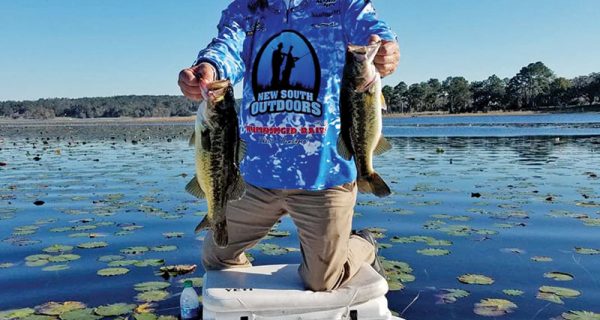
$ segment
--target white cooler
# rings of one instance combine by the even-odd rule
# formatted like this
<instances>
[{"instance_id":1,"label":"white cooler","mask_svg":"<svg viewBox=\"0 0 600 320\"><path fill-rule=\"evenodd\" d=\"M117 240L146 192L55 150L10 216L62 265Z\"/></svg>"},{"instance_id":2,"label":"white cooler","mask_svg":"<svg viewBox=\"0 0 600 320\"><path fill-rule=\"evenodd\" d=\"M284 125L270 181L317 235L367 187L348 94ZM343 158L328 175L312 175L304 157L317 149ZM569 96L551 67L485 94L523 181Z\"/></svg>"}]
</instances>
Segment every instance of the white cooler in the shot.
<instances>
[{"instance_id":1,"label":"white cooler","mask_svg":"<svg viewBox=\"0 0 600 320\"><path fill-rule=\"evenodd\" d=\"M365 263L358 273L343 287L331 292L306 291L298 272L298 265L271 265L215 271L209 271L205 274L202 293L203 299L203 320L249 320L272 319L290 320L309 319L335 320L339 319L380 320L400 319L392 316L388 308L385 295L388 290L387 282L371 267Z\"/></svg>"}]
</instances>

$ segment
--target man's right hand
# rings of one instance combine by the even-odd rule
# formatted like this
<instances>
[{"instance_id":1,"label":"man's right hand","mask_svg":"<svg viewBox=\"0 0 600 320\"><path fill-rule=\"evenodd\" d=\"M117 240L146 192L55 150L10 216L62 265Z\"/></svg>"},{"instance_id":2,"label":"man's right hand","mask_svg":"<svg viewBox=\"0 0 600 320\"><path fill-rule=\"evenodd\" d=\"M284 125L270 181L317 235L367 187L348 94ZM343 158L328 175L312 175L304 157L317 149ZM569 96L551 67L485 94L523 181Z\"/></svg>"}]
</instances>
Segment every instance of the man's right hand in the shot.
<instances>
[{"instance_id":1,"label":"man's right hand","mask_svg":"<svg viewBox=\"0 0 600 320\"><path fill-rule=\"evenodd\" d=\"M199 65L184 69L179 74L178 84L184 96L194 101L203 101L203 96L202 87L206 85L206 83L214 81L216 76L214 67L208 63L200 63Z\"/></svg>"}]
</instances>

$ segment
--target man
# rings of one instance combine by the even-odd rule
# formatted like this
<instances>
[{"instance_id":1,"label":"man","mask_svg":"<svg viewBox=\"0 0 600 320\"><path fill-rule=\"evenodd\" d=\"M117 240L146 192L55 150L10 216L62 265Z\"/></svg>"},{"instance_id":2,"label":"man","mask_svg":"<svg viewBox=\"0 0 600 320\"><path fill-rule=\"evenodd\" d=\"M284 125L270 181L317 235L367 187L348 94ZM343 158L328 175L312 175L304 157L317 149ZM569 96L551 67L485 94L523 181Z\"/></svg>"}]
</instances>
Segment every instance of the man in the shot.
<instances>
[{"instance_id":1,"label":"man","mask_svg":"<svg viewBox=\"0 0 600 320\"><path fill-rule=\"evenodd\" d=\"M215 245L210 234L204 238L203 263L206 269L216 269L251 266L243 252L257 243L285 213L289 213L297 227L303 258L299 272L308 289L327 292L341 286L354 276L365 261L382 272L377 256L376 242L368 231L351 232L353 210L356 200L356 170L353 160L347 161L338 155L336 147L339 130L339 95L347 44L364 45L381 41L382 45L375 60L376 67L383 77L395 72L400 56L396 36L376 15L370 0L234 0L223 13L218 28L219 34L199 55L193 67L181 70L178 83L185 96L195 101L202 100L202 88L205 83L219 79L230 79L234 84L244 79L243 99L239 116L242 138L247 144L247 153L240 166L248 186L243 199L229 203L227 213L229 244L225 249ZM271 88L273 48L279 44L302 53L294 66L294 88Z\"/></svg>"}]
</instances>

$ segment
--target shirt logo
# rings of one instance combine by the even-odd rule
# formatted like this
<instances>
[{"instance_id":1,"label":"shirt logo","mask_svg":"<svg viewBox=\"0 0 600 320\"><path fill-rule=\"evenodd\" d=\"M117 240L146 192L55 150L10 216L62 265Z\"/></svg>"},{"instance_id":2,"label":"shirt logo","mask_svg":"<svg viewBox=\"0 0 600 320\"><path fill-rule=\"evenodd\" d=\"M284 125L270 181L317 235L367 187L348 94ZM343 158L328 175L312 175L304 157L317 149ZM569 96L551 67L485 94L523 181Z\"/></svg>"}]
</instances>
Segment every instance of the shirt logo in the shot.
<instances>
[{"instance_id":1,"label":"shirt logo","mask_svg":"<svg viewBox=\"0 0 600 320\"><path fill-rule=\"evenodd\" d=\"M329 7L337 3L337 0L317 0L317 4L327 7Z\"/></svg>"},{"instance_id":2,"label":"shirt logo","mask_svg":"<svg viewBox=\"0 0 600 320\"><path fill-rule=\"evenodd\" d=\"M268 39L258 53L252 70L252 85L254 93L254 100L250 105L250 115L255 116L268 113L292 113L310 115L321 118L323 111L322 105L318 100L321 76L320 65L315 50L305 37L293 30L286 30Z\"/></svg>"}]
</instances>

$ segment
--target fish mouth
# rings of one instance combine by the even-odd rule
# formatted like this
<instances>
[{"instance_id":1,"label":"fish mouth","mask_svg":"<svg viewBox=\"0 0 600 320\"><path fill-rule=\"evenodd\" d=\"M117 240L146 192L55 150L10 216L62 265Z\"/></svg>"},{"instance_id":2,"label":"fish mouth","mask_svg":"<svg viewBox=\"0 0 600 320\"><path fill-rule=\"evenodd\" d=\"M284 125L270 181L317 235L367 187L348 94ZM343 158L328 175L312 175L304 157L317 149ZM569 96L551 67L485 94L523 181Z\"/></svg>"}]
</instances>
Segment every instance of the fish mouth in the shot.
<instances>
[{"instance_id":1,"label":"fish mouth","mask_svg":"<svg viewBox=\"0 0 600 320\"><path fill-rule=\"evenodd\" d=\"M231 86L231 81L227 79L228 80L221 80L208 83L205 88L206 92L206 96L209 101L213 104L215 104L222 101L226 95L228 91Z\"/></svg>"},{"instance_id":2,"label":"fish mouth","mask_svg":"<svg viewBox=\"0 0 600 320\"><path fill-rule=\"evenodd\" d=\"M366 46L364 46L349 44L347 47L347 51L352 54L353 54L355 58L359 61L363 61L373 59L383 41L379 41Z\"/></svg>"}]
</instances>

